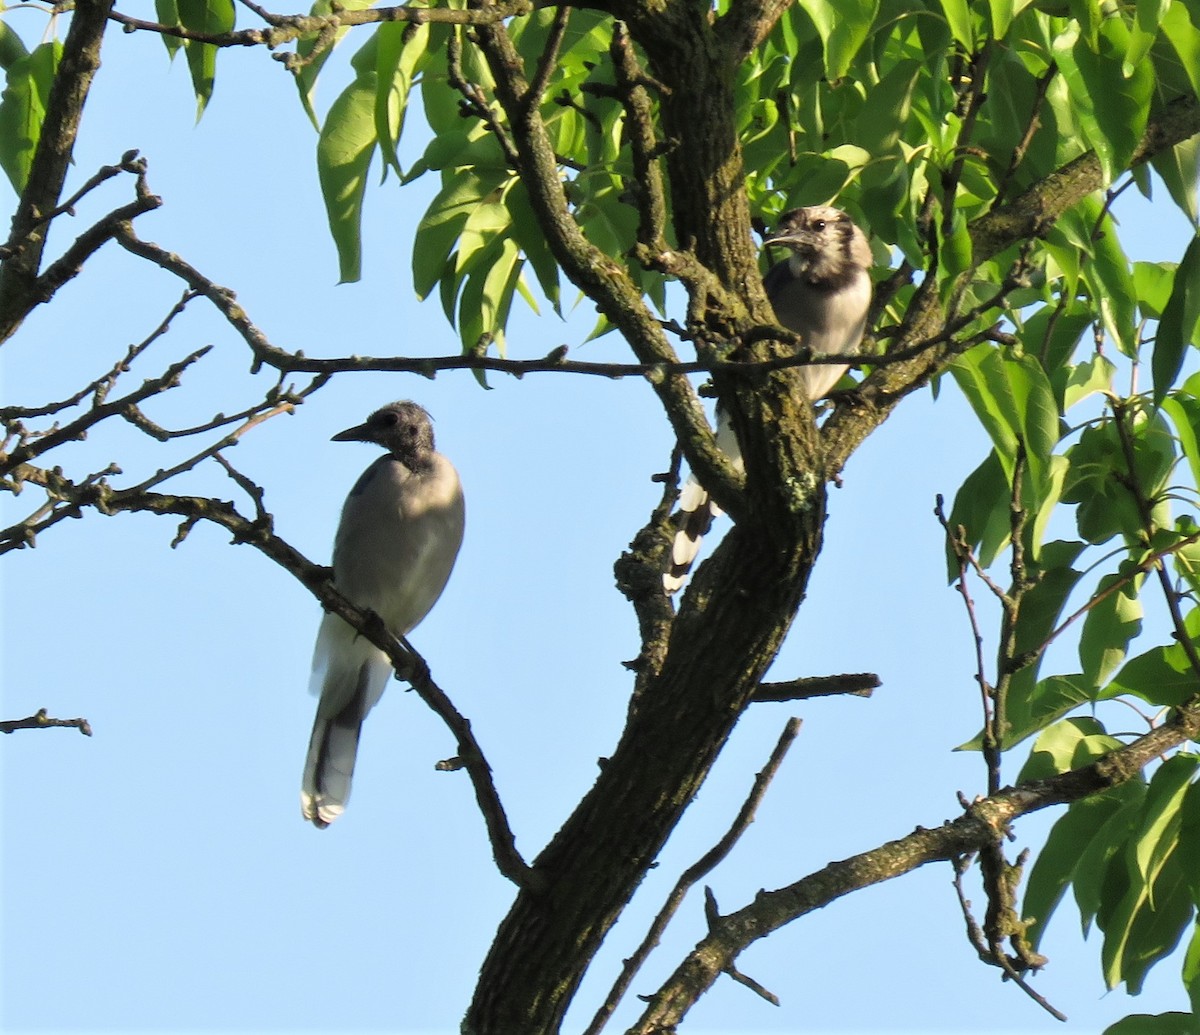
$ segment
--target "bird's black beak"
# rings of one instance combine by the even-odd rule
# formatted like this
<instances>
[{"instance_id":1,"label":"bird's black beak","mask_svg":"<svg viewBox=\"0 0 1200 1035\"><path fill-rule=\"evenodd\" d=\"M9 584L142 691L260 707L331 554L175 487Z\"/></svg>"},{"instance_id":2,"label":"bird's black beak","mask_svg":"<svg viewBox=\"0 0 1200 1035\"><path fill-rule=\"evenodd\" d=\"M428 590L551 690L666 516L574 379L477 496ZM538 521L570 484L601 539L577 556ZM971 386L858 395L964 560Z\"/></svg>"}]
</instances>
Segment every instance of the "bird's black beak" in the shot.
<instances>
[{"instance_id":1,"label":"bird's black beak","mask_svg":"<svg viewBox=\"0 0 1200 1035\"><path fill-rule=\"evenodd\" d=\"M373 440L373 432L369 423L364 423L338 433L331 437L331 441L338 442L360 441L365 442Z\"/></svg>"},{"instance_id":2,"label":"bird's black beak","mask_svg":"<svg viewBox=\"0 0 1200 1035\"><path fill-rule=\"evenodd\" d=\"M807 243L806 239L803 235L793 234L791 235L785 235L769 238L763 242L763 247L784 247L795 248L804 247Z\"/></svg>"}]
</instances>

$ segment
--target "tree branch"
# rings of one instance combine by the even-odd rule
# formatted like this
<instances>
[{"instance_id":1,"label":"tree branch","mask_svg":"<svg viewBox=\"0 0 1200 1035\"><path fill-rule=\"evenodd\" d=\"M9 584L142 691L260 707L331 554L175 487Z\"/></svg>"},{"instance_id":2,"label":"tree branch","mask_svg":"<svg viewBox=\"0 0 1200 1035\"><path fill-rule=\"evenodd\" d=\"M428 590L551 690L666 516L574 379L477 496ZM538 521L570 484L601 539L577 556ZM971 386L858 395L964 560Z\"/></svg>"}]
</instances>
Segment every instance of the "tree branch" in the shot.
<instances>
[{"instance_id":1,"label":"tree branch","mask_svg":"<svg viewBox=\"0 0 1200 1035\"><path fill-rule=\"evenodd\" d=\"M1053 777L1008 788L972 804L961 817L930 830L919 826L912 834L828 866L778 890L760 892L752 904L721 918L651 999L640 1020L629 1030L634 1035L651 1035L674 1029L695 1002L746 947L790 922L859 889L901 876L929 863L948 860L977 851L994 841L1015 818L1055 805L1075 801L1131 779L1159 755L1200 735L1200 705L1195 698L1177 711L1170 721L1089 765Z\"/></svg>"},{"instance_id":2,"label":"tree branch","mask_svg":"<svg viewBox=\"0 0 1200 1035\"><path fill-rule=\"evenodd\" d=\"M63 52L51 88L27 183L14 214L8 245L11 251L0 268L0 343L11 337L35 303L35 282L44 252L48 217L58 206L69 167L83 109L94 75L99 67L102 38L112 0L77 0L64 43Z\"/></svg>"},{"instance_id":3,"label":"tree branch","mask_svg":"<svg viewBox=\"0 0 1200 1035\"><path fill-rule=\"evenodd\" d=\"M77 729L85 736L92 736L92 729L88 720L84 718L66 719L49 718L47 709L43 708L31 716L17 720L0 721L0 733L8 734L21 729L38 729L60 727Z\"/></svg>"},{"instance_id":4,"label":"tree branch","mask_svg":"<svg viewBox=\"0 0 1200 1035\"><path fill-rule=\"evenodd\" d=\"M829 696L849 695L869 698L881 684L879 676L873 673L848 673L839 675L804 677L784 682L762 683L753 696L752 702L776 702L806 700Z\"/></svg>"},{"instance_id":5,"label":"tree branch","mask_svg":"<svg viewBox=\"0 0 1200 1035\"><path fill-rule=\"evenodd\" d=\"M518 151L521 175L540 226L555 257L568 278L597 304L597 308L619 329L643 364L672 364L679 360L624 266L590 243L571 215L557 161L538 107L527 103L530 90L520 58L502 23L479 26L478 37L496 83L496 94L507 115ZM721 507L736 517L742 512L740 477L719 449L692 385L683 376L667 375L652 383L690 463Z\"/></svg>"},{"instance_id":6,"label":"tree branch","mask_svg":"<svg viewBox=\"0 0 1200 1035\"><path fill-rule=\"evenodd\" d=\"M801 720L793 717L787 722L767 763L757 775L750 792L730 827L719 841L695 863L683 872L635 953L625 961L621 973L605 1001L583 1035L598 1035L627 991L638 971L658 944L664 931L691 888L724 860L754 819L759 805L800 730Z\"/></svg>"},{"instance_id":7,"label":"tree branch","mask_svg":"<svg viewBox=\"0 0 1200 1035\"><path fill-rule=\"evenodd\" d=\"M207 33L169 24L141 19L114 10L109 17L128 31L143 31L224 48L262 46L272 50L286 43L305 37L333 33L342 28L399 21L461 25L479 25L528 14L536 7L531 0L503 0L485 7L460 8L395 6L361 10L342 9L326 15L271 15L264 11L257 11L269 24L267 28L254 28L221 33Z\"/></svg>"},{"instance_id":8,"label":"tree branch","mask_svg":"<svg viewBox=\"0 0 1200 1035\"><path fill-rule=\"evenodd\" d=\"M980 263L1025 240L1042 236L1056 220L1090 194L1105 187L1101 165L1094 152L1088 151L1034 184L1010 202L986 213L969 225L975 262ZM903 398L928 382L936 372L944 368L958 352L952 341L924 351L907 362L884 366L865 381L858 394L856 407L838 407L821 428L830 478L840 472L851 455L872 431L883 423ZM1165 105L1150 122L1130 164L1138 165L1200 132L1200 99L1187 95ZM907 309L904 325L893 346L904 350L919 342L935 340L944 328L944 317L931 278L926 278Z\"/></svg>"},{"instance_id":9,"label":"tree branch","mask_svg":"<svg viewBox=\"0 0 1200 1035\"><path fill-rule=\"evenodd\" d=\"M26 465L20 473L29 481L45 485L61 497L76 511L89 506L104 513L143 512L182 517L185 523L173 546L178 544L189 529L200 521L210 522L230 531L233 543L250 545L293 575L319 600L324 608L340 617L388 655L398 676L409 681L422 700L442 719L454 736L477 799L500 872L521 887L536 890L542 886L539 876L522 860L493 781L490 767L466 720L430 676L428 666L409 644L392 636L376 613L358 608L333 586L330 569L315 564L270 530L270 519L246 519L232 503L206 497L172 495L148 491L147 486L175 472L164 472L144 484L127 489L115 489L104 480L78 486Z\"/></svg>"}]
</instances>

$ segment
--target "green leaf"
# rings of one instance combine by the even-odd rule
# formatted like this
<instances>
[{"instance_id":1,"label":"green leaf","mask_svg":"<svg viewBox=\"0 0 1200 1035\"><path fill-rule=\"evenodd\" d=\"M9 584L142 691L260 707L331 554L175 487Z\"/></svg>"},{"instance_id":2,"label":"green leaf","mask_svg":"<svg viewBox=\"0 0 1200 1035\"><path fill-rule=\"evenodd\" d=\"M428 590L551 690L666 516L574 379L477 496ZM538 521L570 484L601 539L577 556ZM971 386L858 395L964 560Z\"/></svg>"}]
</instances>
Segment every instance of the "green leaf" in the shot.
<instances>
[{"instance_id":1,"label":"green leaf","mask_svg":"<svg viewBox=\"0 0 1200 1035\"><path fill-rule=\"evenodd\" d=\"M1110 819L1122 810L1141 801L1144 791L1136 782L1130 782L1073 803L1053 826L1029 873L1021 914L1034 921L1027 934L1035 947L1041 942L1051 917L1074 878L1080 861L1101 835ZM1106 846L1102 840L1096 847L1102 854Z\"/></svg>"},{"instance_id":2,"label":"green leaf","mask_svg":"<svg viewBox=\"0 0 1200 1035\"><path fill-rule=\"evenodd\" d=\"M1027 561L1036 562L1043 570L1054 567L1043 555L1043 544L1052 519L1058 512L1058 508L1070 469L1070 464L1066 457L1057 454L1049 456L1043 496L1035 511L1033 521L1027 525L1026 534Z\"/></svg>"},{"instance_id":3,"label":"green leaf","mask_svg":"<svg viewBox=\"0 0 1200 1035\"><path fill-rule=\"evenodd\" d=\"M1172 952L1192 918L1194 911L1181 867L1174 853L1176 843L1173 839L1152 881L1143 881L1131 868L1130 852L1114 858L1110 866L1114 868L1126 867L1124 874L1118 873L1105 889L1106 900L1097 915L1097 921L1105 934L1102 952L1102 962L1105 979L1110 989L1124 981L1131 994L1139 994L1146 975L1153 964Z\"/></svg>"},{"instance_id":4,"label":"green leaf","mask_svg":"<svg viewBox=\"0 0 1200 1035\"><path fill-rule=\"evenodd\" d=\"M1158 34L1160 23L1167 10L1172 4L1172 0L1136 0L1135 19L1130 29L1129 44L1123 59L1122 70L1126 76L1131 75L1138 64L1146 58Z\"/></svg>"},{"instance_id":5,"label":"green leaf","mask_svg":"<svg viewBox=\"0 0 1200 1035\"><path fill-rule=\"evenodd\" d=\"M1138 594L1144 575L1129 570L1129 565L1123 565L1120 573L1105 576L1098 585L1095 596L1099 596L1126 577L1130 579L1120 588L1107 593L1090 608L1085 617L1079 643L1079 655L1087 687L1093 691L1099 688L1125 658L1129 643L1141 632L1143 611Z\"/></svg>"},{"instance_id":6,"label":"green leaf","mask_svg":"<svg viewBox=\"0 0 1200 1035\"><path fill-rule=\"evenodd\" d=\"M405 175L399 163L397 152L413 84L419 71L427 62L431 29L429 23L408 23L396 21L381 25L375 35L378 45L375 63L378 90L375 109L376 129L386 169L391 167L403 181Z\"/></svg>"},{"instance_id":7,"label":"green leaf","mask_svg":"<svg viewBox=\"0 0 1200 1035\"><path fill-rule=\"evenodd\" d=\"M1200 535L1200 527L1190 515L1183 515L1176 519L1174 534L1174 543L1182 543L1171 552L1171 560L1177 573L1189 586L1194 594L1200 591Z\"/></svg>"},{"instance_id":8,"label":"green leaf","mask_svg":"<svg viewBox=\"0 0 1200 1035\"><path fill-rule=\"evenodd\" d=\"M1085 361L1070 367L1063 389L1062 398L1064 411L1095 394L1112 392L1117 369L1114 363L1102 354L1096 354Z\"/></svg>"},{"instance_id":9,"label":"green leaf","mask_svg":"<svg viewBox=\"0 0 1200 1035\"><path fill-rule=\"evenodd\" d=\"M1117 430L1111 419L1088 427L1066 453L1072 468L1063 492L1064 502L1078 504L1076 519L1080 533L1089 543L1102 543L1120 533L1132 543L1139 541L1143 534L1143 520L1135 500L1127 487L1131 471ZM1133 447L1134 476L1148 499L1157 502L1177 461L1174 437L1161 414L1139 413L1132 418L1129 432ZM1156 512L1155 520L1169 516Z\"/></svg>"},{"instance_id":10,"label":"green leaf","mask_svg":"<svg viewBox=\"0 0 1200 1035\"><path fill-rule=\"evenodd\" d=\"M1073 874L1072 889L1080 915L1082 933L1086 936L1104 906L1107 883L1106 878L1114 865L1120 868L1121 857L1137 824L1146 789L1144 778L1140 775L1107 793L1118 797L1122 803L1100 825L1091 839L1080 853Z\"/></svg>"},{"instance_id":11,"label":"green leaf","mask_svg":"<svg viewBox=\"0 0 1200 1035\"><path fill-rule=\"evenodd\" d=\"M1200 328L1200 237L1193 237L1175 274L1170 296L1160 319L1153 352L1152 363L1155 402L1160 404L1173 385L1182 368L1186 349L1197 341Z\"/></svg>"},{"instance_id":12,"label":"green leaf","mask_svg":"<svg viewBox=\"0 0 1200 1035\"><path fill-rule=\"evenodd\" d=\"M1010 694L1006 707L1007 730L1003 739L1003 747L1007 751L1034 734L1044 729L1078 707L1092 700L1081 675L1054 675L1039 681L1030 693ZM983 737L982 732L954 750L982 750Z\"/></svg>"},{"instance_id":13,"label":"green leaf","mask_svg":"<svg viewBox=\"0 0 1200 1035\"><path fill-rule=\"evenodd\" d=\"M1193 136L1169 148L1159 152L1150 159L1152 166L1162 179L1173 201L1194 225L1200 222L1200 210L1197 203L1197 184L1200 179L1200 138Z\"/></svg>"},{"instance_id":14,"label":"green leaf","mask_svg":"<svg viewBox=\"0 0 1200 1035\"><path fill-rule=\"evenodd\" d=\"M533 270L542 293L551 303L557 313L562 314L561 305L559 267L538 224L528 196L528 191L523 181L516 181L505 195L505 202L509 209L513 234Z\"/></svg>"},{"instance_id":15,"label":"green leaf","mask_svg":"<svg viewBox=\"0 0 1200 1035\"><path fill-rule=\"evenodd\" d=\"M953 38L963 47L966 52L971 53L975 51L975 36L973 18L968 0L940 0L940 4Z\"/></svg>"},{"instance_id":16,"label":"green leaf","mask_svg":"<svg viewBox=\"0 0 1200 1035\"><path fill-rule=\"evenodd\" d=\"M938 276L942 280L943 294L953 288L955 279L961 274L969 270L972 265L972 243L966 214L960 209L956 209L952 216L950 229L947 233L943 220L937 220L938 244Z\"/></svg>"},{"instance_id":17,"label":"green leaf","mask_svg":"<svg viewBox=\"0 0 1200 1035\"><path fill-rule=\"evenodd\" d=\"M20 59L26 57L28 53L27 49L17 33L10 28L7 23L0 21L0 67L7 71Z\"/></svg>"},{"instance_id":18,"label":"green leaf","mask_svg":"<svg viewBox=\"0 0 1200 1035\"><path fill-rule=\"evenodd\" d=\"M1105 935L1102 958L1106 983L1111 989L1124 980L1131 994L1137 994L1151 965L1171 953L1194 914L1186 868L1187 852L1181 849L1182 807L1188 797L1200 758L1188 753L1179 753L1162 764L1155 773L1123 850L1110 856L1101 888L1096 918Z\"/></svg>"},{"instance_id":19,"label":"green leaf","mask_svg":"<svg viewBox=\"0 0 1200 1035\"><path fill-rule=\"evenodd\" d=\"M176 0L155 0L156 17L159 23L169 26L176 27L181 25L178 8ZM166 47L169 57L173 59L178 50L183 47L184 41L178 37L163 33L160 37Z\"/></svg>"},{"instance_id":20,"label":"green leaf","mask_svg":"<svg viewBox=\"0 0 1200 1035\"><path fill-rule=\"evenodd\" d=\"M1104 18L1094 39L1067 31L1055 41L1054 52L1069 86L1072 100L1077 106L1077 116L1086 141L1095 151L1107 181L1112 181L1127 165L1145 131L1155 78L1149 62L1140 62L1126 71L1124 58L1131 48L1130 30L1120 18Z\"/></svg>"},{"instance_id":21,"label":"green leaf","mask_svg":"<svg viewBox=\"0 0 1200 1035\"><path fill-rule=\"evenodd\" d=\"M1134 859L1139 874L1146 883L1153 882L1168 856L1175 850L1179 837L1181 822L1181 807L1197 770L1200 759L1192 753L1179 752L1159 766L1151 779L1143 808L1141 825L1134 843Z\"/></svg>"},{"instance_id":22,"label":"green leaf","mask_svg":"<svg viewBox=\"0 0 1200 1035\"><path fill-rule=\"evenodd\" d=\"M1050 471L1049 458L1058 440L1059 426L1057 402L1041 364L1031 356L1007 357L993 346L979 345L956 359L951 367L952 374L991 438L1010 485L1015 474L1019 445L1024 444L1030 491L1024 494L1025 506L1036 510L1047 491Z\"/></svg>"},{"instance_id":23,"label":"green leaf","mask_svg":"<svg viewBox=\"0 0 1200 1035\"><path fill-rule=\"evenodd\" d=\"M1200 784L1193 782L1187 787L1180 810L1180 818L1181 822L1179 836L1181 861L1188 883L1193 902L1200 905ZM1193 949L1200 954L1200 942L1193 944ZM1193 1010L1198 1006L1195 994L1193 1000ZM1200 956L1194 962L1195 966L1200 967ZM1195 991L1200 994L1200 986Z\"/></svg>"},{"instance_id":24,"label":"green leaf","mask_svg":"<svg viewBox=\"0 0 1200 1035\"><path fill-rule=\"evenodd\" d=\"M419 298L426 298L443 279L448 260L471 213L482 201L494 192L499 198L501 186L512 175L504 169L489 169L478 171L463 169L445 175L443 188L428 208L417 229L413 246L413 280Z\"/></svg>"},{"instance_id":25,"label":"green leaf","mask_svg":"<svg viewBox=\"0 0 1200 1035\"><path fill-rule=\"evenodd\" d=\"M1180 64L1191 85L1193 92L1200 94L1200 33L1189 16L1189 5L1182 3L1171 3L1160 20L1160 29L1179 57Z\"/></svg>"},{"instance_id":26,"label":"green leaf","mask_svg":"<svg viewBox=\"0 0 1200 1035\"><path fill-rule=\"evenodd\" d=\"M1083 275L1094 303L1099 311L1106 329L1126 356L1136 357L1138 348L1138 321L1136 315L1136 293L1131 265L1122 247L1112 217L1105 213L1101 221L1099 237L1090 246L1092 259L1083 267ZM1087 208L1087 218L1098 203L1094 203Z\"/></svg>"},{"instance_id":27,"label":"green leaf","mask_svg":"<svg viewBox=\"0 0 1200 1035\"><path fill-rule=\"evenodd\" d=\"M964 529L967 544L974 550L977 560L985 569L991 566L1000 552L1010 540L1012 521L1010 508L1011 492L1005 470L994 448L983 463L965 479L956 496L948 520L952 529ZM948 543L946 547L948 580L952 582L959 576L959 564Z\"/></svg>"},{"instance_id":28,"label":"green leaf","mask_svg":"<svg viewBox=\"0 0 1200 1035\"><path fill-rule=\"evenodd\" d=\"M512 237L495 238L495 244L467 278L460 300L458 324L464 352L473 351L484 336L490 336L504 355L504 331L521 267L518 248Z\"/></svg>"},{"instance_id":29,"label":"green leaf","mask_svg":"<svg viewBox=\"0 0 1200 1035\"><path fill-rule=\"evenodd\" d=\"M233 0L175 0L181 26L192 31L214 35L232 31L235 25L235 13ZM197 101L197 121L201 117L212 95L215 81L215 70L218 47L212 44L186 40L185 51Z\"/></svg>"},{"instance_id":30,"label":"green leaf","mask_svg":"<svg viewBox=\"0 0 1200 1035\"><path fill-rule=\"evenodd\" d=\"M322 68L336 46L349 30L349 26L339 26L335 31L332 42L322 41L322 49L313 55L314 49L320 37L317 33L301 38L297 43L296 52L298 57L307 59L295 74L295 79L302 106L317 130L321 126L313 105L316 83ZM311 15L317 17L327 17L333 12L334 0L315 0L310 10ZM338 8L348 11L358 11L371 7L377 0L338 0ZM365 46L373 45L374 33Z\"/></svg>"},{"instance_id":31,"label":"green leaf","mask_svg":"<svg viewBox=\"0 0 1200 1035\"><path fill-rule=\"evenodd\" d=\"M851 140L878 158L892 153L896 150L902 130L909 118L915 86L924 68L922 63L914 59L898 61L868 94L859 116L854 122Z\"/></svg>"},{"instance_id":32,"label":"green leaf","mask_svg":"<svg viewBox=\"0 0 1200 1035\"><path fill-rule=\"evenodd\" d=\"M1181 705L1200 689L1200 680L1192 668L1182 644L1175 643L1152 648L1126 662L1110 682L1101 695L1104 700L1124 694L1131 694L1159 707L1173 707ZM1200 611L1193 609L1185 618L1185 630L1194 641L1200 634Z\"/></svg>"},{"instance_id":33,"label":"green leaf","mask_svg":"<svg viewBox=\"0 0 1200 1035\"><path fill-rule=\"evenodd\" d=\"M1193 924L1193 934L1186 952L1182 973L1182 977L1188 993L1194 1015L1200 1011L1200 921ZM1194 868L1190 872L1197 872Z\"/></svg>"},{"instance_id":34,"label":"green leaf","mask_svg":"<svg viewBox=\"0 0 1200 1035\"><path fill-rule=\"evenodd\" d=\"M40 136L49 94L62 51L62 45L56 40L39 45L31 54L16 60L8 71L6 86L0 99L0 163L18 195L24 191Z\"/></svg>"},{"instance_id":35,"label":"green leaf","mask_svg":"<svg viewBox=\"0 0 1200 1035\"><path fill-rule=\"evenodd\" d=\"M333 103L321 129L317 150L318 173L330 228L338 252L340 283L357 281L361 275L361 221L367 174L377 143L374 113L377 84L374 72L353 81Z\"/></svg>"},{"instance_id":36,"label":"green leaf","mask_svg":"<svg viewBox=\"0 0 1200 1035\"><path fill-rule=\"evenodd\" d=\"M1189 466L1194 484L1200 485L1200 400L1192 395L1180 392L1173 393L1163 400L1161 405L1162 411L1170 420L1174 427L1180 448Z\"/></svg>"},{"instance_id":37,"label":"green leaf","mask_svg":"<svg viewBox=\"0 0 1200 1035\"><path fill-rule=\"evenodd\" d=\"M1176 1012L1155 1015L1139 1014L1129 1015L1105 1029L1102 1035L1194 1035L1197 1030L1197 1018L1191 1014Z\"/></svg>"},{"instance_id":38,"label":"green leaf","mask_svg":"<svg viewBox=\"0 0 1200 1035\"><path fill-rule=\"evenodd\" d=\"M870 34L878 6L878 0L799 0L799 5L811 18L822 40L826 75L831 80L836 81L846 75L852 61Z\"/></svg>"},{"instance_id":39,"label":"green leaf","mask_svg":"<svg viewBox=\"0 0 1200 1035\"><path fill-rule=\"evenodd\" d=\"M1098 720L1084 715L1062 720L1044 731L1036 740L1030 754L1018 777L1018 782L1047 778L1067 771L1095 759L1108 751L1121 747L1121 742L1107 735Z\"/></svg>"},{"instance_id":40,"label":"green leaf","mask_svg":"<svg viewBox=\"0 0 1200 1035\"><path fill-rule=\"evenodd\" d=\"M1138 302L1138 307L1145 316L1154 319L1159 319L1170 297L1177 264L1165 262L1154 262L1138 261L1133 264L1133 284Z\"/></svg>"}]
</instances>

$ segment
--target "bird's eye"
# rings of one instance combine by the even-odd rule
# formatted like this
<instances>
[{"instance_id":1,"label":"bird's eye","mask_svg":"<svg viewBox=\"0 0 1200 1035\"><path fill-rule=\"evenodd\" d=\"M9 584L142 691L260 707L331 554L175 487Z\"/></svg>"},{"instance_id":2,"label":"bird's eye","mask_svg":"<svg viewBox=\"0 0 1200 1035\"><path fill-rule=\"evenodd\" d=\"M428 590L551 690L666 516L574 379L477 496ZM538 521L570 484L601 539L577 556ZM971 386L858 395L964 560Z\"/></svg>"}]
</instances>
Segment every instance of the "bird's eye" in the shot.
<instances>
[{"instance_id":1,"label":"bird's eye","mask_svg":"<svg viewBox=\"0 0 1200 1035\"><path fill-rule=\"evenodd\" d=\"M824 231L827 225L826 221L822 219L818 219L813 222L813 229L819 233Z\"/></svg>"}]
</instances>

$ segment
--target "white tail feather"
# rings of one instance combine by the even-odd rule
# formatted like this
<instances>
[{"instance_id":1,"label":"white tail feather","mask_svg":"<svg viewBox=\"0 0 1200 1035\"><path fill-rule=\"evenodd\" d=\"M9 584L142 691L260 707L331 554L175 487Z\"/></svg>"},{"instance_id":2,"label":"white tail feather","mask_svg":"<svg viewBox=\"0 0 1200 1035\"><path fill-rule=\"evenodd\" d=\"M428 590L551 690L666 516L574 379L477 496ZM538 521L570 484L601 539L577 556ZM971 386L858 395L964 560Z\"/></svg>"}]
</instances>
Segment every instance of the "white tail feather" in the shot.
<instances>
[{"instance_id":1,"label":"white tail feather","mask_svg":"<svg viewBox=\"0 0 1200 1035\"><path fill-rule=\"evenodd\" d=\"M349 797L362 722L381 697L393 670L386 655L335 615L325 615L315 647L310 689L320 697L302 780L301 809L303 817L320 827L327 826L343 812Z\"/></svg>"}]
</instances>

